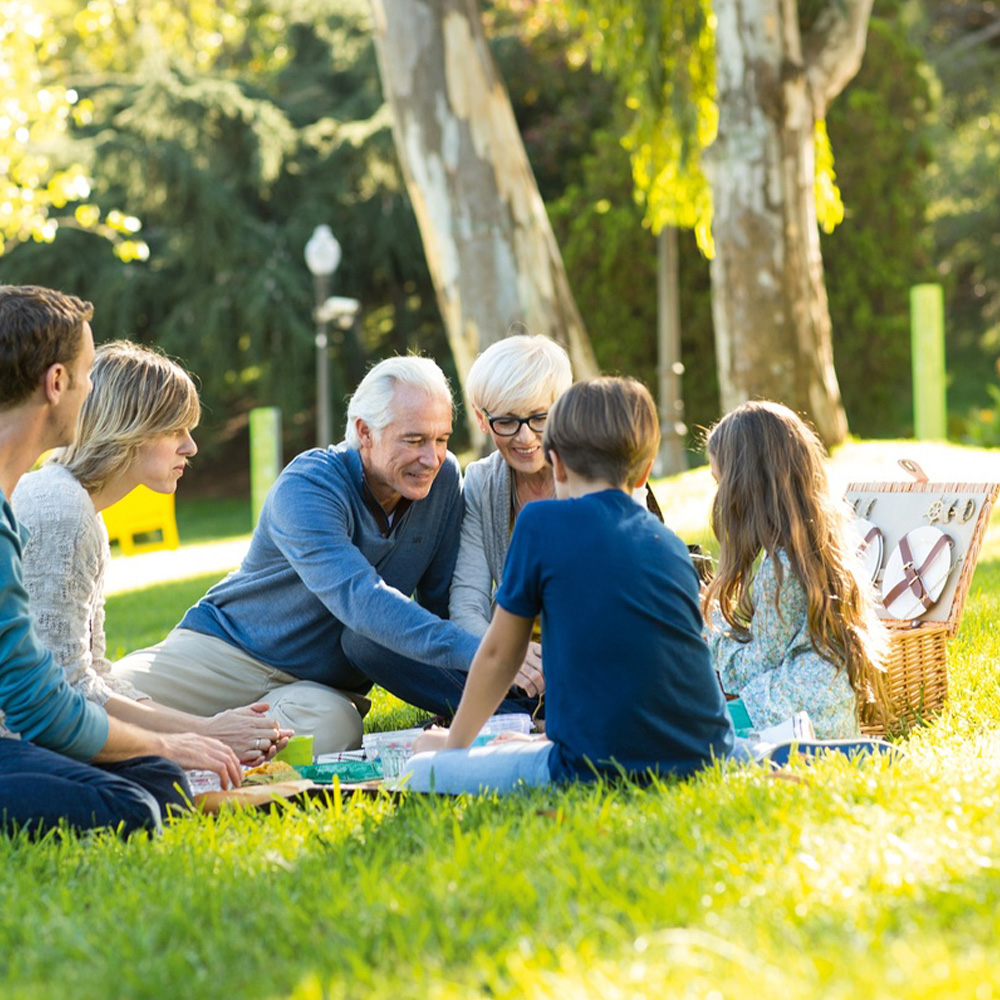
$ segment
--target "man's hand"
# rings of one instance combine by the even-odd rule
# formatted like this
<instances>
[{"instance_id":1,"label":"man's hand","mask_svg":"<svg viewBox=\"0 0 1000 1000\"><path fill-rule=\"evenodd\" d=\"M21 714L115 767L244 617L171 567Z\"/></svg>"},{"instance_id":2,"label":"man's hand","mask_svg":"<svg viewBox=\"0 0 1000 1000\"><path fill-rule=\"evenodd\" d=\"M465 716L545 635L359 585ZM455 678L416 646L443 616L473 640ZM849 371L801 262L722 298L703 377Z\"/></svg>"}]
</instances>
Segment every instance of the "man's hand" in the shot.
<instances>
[{"instance_id":1,"label":"man's hand","mask_svg":"<svg viewBox=\"0 0 1000 1000\"><path fill-rule=\"evenodd\" d=\"M542 664L542 656L541 645L536 642L529 642L527 653L514 681L514 686L522 689L531 697L543 695L545 688L545 682Z\"/></svg>"},{"instance_id":2,"label":"man's hand","mask_svg":"<svg viewBox=\"0 0 1000 1000\"><path fill-rule=\"evenodd\" d=\"M238 758L233 750L217 739L190 733L162 734L159 755L174 761L186 770L203 769L212 771L218 775L223 789L241 785L242 773Z\"/></svg>"},{"instance_id":3,"label":"man's hand","mask_svg":"<svg viewBox=\"0 0 1000 1000\"><path fill-rule=\"evenodd\" d=\"M413 746L413 753L419 753L433 751L444 749L447 741L449 729L437 726L433 726L415 739Z\"/></svg>"}]
</instances>

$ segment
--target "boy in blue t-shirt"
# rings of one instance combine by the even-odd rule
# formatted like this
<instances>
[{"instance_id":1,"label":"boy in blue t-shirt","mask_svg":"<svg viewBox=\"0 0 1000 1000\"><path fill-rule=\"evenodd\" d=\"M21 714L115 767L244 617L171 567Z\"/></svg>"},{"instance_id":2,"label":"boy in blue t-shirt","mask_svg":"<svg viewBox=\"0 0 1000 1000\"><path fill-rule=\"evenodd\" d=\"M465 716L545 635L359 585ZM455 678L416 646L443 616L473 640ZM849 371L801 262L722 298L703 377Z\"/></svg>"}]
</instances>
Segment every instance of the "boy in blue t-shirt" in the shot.
<instances>
[{"instance_id":1,"label":"boy in blue t-shirt","mask_svg":"<svg viewBox=\"0 0 1000 1000\"><path fill-rule=\"evenodd\" d=\"M604 377L576 383L557 400L549 413L542 445L553 470L558 500L528 504L516 521L493 620L478 649L451 730L433 730L418 739L410 766L409 788L445 792L512 789L519 784L539 785L611 774L690 774L715 758L726 758L733 748L733 731L702 631L698 578L684 544L630 495L647 481L659 443L658 418L649 391L636 380ZM542 621L547 736L466 749L507 692L523 659L536 614Z\"/></svg>"}]
</instances>

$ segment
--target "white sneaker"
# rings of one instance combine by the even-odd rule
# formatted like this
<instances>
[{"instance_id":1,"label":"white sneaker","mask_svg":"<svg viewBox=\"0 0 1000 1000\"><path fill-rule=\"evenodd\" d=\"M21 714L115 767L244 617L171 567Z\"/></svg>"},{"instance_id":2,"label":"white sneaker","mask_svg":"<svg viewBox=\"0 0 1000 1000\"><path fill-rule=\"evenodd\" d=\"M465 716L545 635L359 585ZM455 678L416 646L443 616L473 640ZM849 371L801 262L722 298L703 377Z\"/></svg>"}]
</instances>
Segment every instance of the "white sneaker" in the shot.
<instances>
[{"instance_id":1,"label":"white sneaker","mask_svg":"<svg viewBox=\"0 0 1000 1000\"><path fill-rule=\"evenodd\" d=\"M789 718L778 724L759 731L756 739L758 743L775 744L800 741L809 742L816 740L815 731L807 711L800 711L795 713Z\"/></svg>"}]
</instances>

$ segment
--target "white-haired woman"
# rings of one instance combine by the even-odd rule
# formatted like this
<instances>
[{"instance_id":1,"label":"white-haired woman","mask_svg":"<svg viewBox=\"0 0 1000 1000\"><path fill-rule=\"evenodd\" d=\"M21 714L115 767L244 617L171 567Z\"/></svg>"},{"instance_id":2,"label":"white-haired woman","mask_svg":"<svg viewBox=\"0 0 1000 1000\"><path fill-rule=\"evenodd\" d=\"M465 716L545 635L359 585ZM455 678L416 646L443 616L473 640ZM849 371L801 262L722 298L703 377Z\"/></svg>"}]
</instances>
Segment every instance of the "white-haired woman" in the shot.
<instances>
[{"instance_id":1,"label":"white-haired woman","mask_svg":"<svg viewBox=\"0 0 1000 1000\"><path fill-rule=\"evenodd\" d=\"M545 336L514 335L499 341L482 352L473 363L465 387L481 430L491 435L497 451L466 468L464 490L465 507L459 552L450 593L450 618L459 626L482 637L492 618L494 594L499 585L514 523L523 506L533 500L555 498L554 478L542 452L542 437L549 408L572 383L572 368L565 350ZM515 684L533 696L544 692L540 642L533 641Z\"/></svg>"},{"instance_id":2,"label":"white-haired woman","mask_svg":"<svg viewBox=\"0 0 1000 1000\"><path fill-rule=\"evenodd\" d=\"M259 763L290 735L266 715L267 704L259 703L206 718L176 711L147 699L127 683L113 676L106 652L103 584L110 553L108 538L100 513L141 484L159 493L173 493L196 446L191 433L201 417L197 391L189 375L175 363L153 351L123 340L100 347L91 374L93 387L82 408L75 443L53 455L42 468L21 478L11 500L18 518L32 533L24 551L24 577L40 637L65 671L69 681L117 718L156 732L193 732L215 737L230 746L245 763Z\"/></svg>"}]
</instances>

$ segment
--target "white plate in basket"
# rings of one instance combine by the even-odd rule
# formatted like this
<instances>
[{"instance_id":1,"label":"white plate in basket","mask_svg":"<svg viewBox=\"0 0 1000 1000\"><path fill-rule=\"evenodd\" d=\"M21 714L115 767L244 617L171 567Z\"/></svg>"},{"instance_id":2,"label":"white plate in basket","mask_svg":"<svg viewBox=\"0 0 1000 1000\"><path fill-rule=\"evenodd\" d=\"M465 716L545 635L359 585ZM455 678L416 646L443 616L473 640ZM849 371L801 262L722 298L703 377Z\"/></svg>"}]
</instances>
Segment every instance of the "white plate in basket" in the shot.
<instances>
[{"instance_id":1,"label":"white plate in basket","mask_svg":"<svg viewBox=\"0 0 1000 1000\"><path fill-rule=\"evenodd\" d=\"M943 592L952 566L953 544L944 544L929 563L928 556L941 537L949 538L944 532L934 526L925 526L911 530L904 537L908 542L914 565L918 569L923 587L931 602L936 602ZM893 618L907 620L922 617L928 610L911 588L907 587L890 602L884 604L887 613ZM904 567L904 557L898 544L889 555L882 581L883 602L905 578Z\"/></svg>"}]
</instances>

